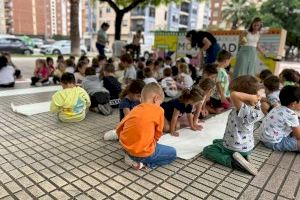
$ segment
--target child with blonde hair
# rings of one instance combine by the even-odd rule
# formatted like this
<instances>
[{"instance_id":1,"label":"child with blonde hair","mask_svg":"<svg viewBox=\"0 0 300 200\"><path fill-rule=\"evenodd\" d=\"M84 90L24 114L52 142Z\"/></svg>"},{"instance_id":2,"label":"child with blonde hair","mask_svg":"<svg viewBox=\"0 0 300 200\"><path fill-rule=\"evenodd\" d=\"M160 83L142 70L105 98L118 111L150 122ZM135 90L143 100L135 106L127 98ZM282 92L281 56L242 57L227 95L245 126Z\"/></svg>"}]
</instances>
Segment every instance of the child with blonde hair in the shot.
<instances>
[{"instance_id":1,"label":"child with blonde hair","mask_svg":"<svg viewBox=\"0 0 300 200\"><path fill-rule=\"evenodd\" d=\"M188 65L184 63L180 63L178 68L179 74L177 80L177 84L178 88L183 90L184 89L190 89L193 85L194 82L190 74L189 75Z\"/></svg>"},{"instance_id":2,"label":"child with blonde hair","mask_svg":"<svg viewBox=\"0 0 300 200\"><path fill-rule=\"evenodd\" d=\"M31 85L38 86L46 85L50 83L49 82L50 71L48 67L45 59L37 59L36 62L35 66L34 75L31 79Z\"/></svg>"}]
</instances>

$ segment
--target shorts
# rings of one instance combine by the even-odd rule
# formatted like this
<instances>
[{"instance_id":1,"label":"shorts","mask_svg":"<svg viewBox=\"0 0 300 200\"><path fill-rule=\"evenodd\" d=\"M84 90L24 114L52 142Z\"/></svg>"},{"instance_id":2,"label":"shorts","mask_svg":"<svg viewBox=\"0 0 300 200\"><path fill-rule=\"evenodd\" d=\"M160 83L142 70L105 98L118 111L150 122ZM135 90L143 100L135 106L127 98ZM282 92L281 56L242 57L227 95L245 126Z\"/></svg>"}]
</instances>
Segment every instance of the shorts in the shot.
<instances>
[{"instance_id":1,"label":"shorts","mask_svg":"<svg viewBox=\"0 0 300 200\"><path fill-rule=\"evenodd\" d=\"M284 137L279 143L275 143L263 142L266 147L276 151L299 151L297 143L297 139L294 137L290 135L291 136Z\"/></svg>"}]
</instances>

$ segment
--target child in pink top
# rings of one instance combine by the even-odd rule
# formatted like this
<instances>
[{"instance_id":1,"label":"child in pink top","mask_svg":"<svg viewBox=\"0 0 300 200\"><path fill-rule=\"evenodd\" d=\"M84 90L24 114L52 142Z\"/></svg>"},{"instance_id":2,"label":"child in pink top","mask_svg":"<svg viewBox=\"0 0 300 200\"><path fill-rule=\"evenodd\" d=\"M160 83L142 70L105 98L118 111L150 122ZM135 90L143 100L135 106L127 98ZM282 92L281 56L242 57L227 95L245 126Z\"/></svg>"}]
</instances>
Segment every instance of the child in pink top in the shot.
<instances>
[{"instance_id":1,"label":"child in pink top","mask_svg":"<svg viewBox=\"0 0 300 200\"><path fill-rule=\"evenodd\" d=\"M35 70L34 71L34 75L31 79L31 85L38 86L46 85L50 83L49 82L50 71L47 65L46 60L42 59L37 59L36 62Z\"/></svg>"}]
</instances>

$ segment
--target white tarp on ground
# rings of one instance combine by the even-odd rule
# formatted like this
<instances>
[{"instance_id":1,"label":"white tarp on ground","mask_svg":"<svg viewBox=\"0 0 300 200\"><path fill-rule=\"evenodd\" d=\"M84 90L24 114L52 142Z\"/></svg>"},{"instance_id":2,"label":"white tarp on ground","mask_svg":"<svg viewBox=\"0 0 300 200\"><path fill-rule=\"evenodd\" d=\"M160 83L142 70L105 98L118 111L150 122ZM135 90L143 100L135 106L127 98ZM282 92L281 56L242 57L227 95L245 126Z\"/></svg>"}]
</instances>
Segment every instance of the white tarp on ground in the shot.
<instances>
[{"instance_id":1,"label":"white tarp on ground","mask_svg":"<svg viewBox=\"0 0 300 200\"><path fill-rule=\"evenodd\" d=\"M50 111L50 107L51 101L47 101L49 102L45 102L29 104L24 105L16 106L12 104L11 105L12 110L17 113L28 116L36 114L45 113L43 112L48 112Z\"/></svg>"},{"instance_id":2,"label":"white tarp on ground","mask_svg":"<svg viewBox=\"0 0 300 200\"><path fill-rule=\"evenodd\" d=\"M190 159L202 152L204 147L211 144L214 139L222 139L225 131L228 116L230 111L227 111L223 113L215 116L205 121L204 125L203 123L204 129L201 131L193 131L187 128L181 129L179 131L179 137L175 137L168 134L163 135L160 139L158 143L174 147L177 152L177 157L184 159Z\"/></svg>"},{"instance_id":3,"label":"white tarp on ground","mask_svg":"<svg viewBox=\"0 0 300 200\"><path fill-rule=\"evenodd\" d=\"M0 97L12 96L19 95L33 94L37 93L50 92L61 90L63 88L60 86L45 86L41 87L31 88L22 89L4 90L0 90Z\"/></svg>"}]
</instances>

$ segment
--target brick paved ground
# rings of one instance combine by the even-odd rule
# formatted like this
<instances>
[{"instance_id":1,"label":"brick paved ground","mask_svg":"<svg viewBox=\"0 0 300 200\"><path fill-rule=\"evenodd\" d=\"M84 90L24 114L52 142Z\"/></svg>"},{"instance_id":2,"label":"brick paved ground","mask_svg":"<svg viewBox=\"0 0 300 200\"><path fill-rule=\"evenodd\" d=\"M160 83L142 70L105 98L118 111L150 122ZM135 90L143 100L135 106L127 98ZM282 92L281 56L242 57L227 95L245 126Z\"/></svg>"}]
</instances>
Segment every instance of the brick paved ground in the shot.
<instances>
[{"instance_id":1,"label":"brick paved ground","mask_svg":"<svg viewBox=\"0 0 300 200\"><path fill-rule=\"evenodd\" d=\"M114 128L118 120L118 114L116 110L112 116L106 117L89 112L86 120L78 124L63 124L58 122L53 114L45 113L29 117L13 114L9 107L11 102L17 105L47 101L53 93L44 93L6 97L0 97L0 199L7 199L133 199L211 199L263 199L300 199L299 187L300 169L300 154L273 152L265 148L261 144L257 144L250 160L260 169L259 175L255 177L215 164L207 160L200 155L189 161L178 159L171 165L151 170L134 171L123 163L123 153L118 142L107 142L102 139L104 132Z\"/></svg>"}]
</instances>

